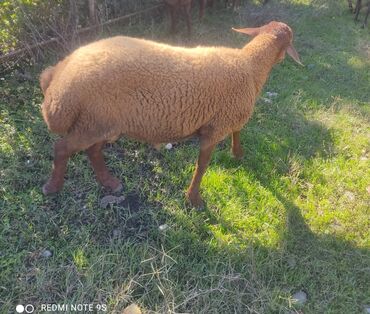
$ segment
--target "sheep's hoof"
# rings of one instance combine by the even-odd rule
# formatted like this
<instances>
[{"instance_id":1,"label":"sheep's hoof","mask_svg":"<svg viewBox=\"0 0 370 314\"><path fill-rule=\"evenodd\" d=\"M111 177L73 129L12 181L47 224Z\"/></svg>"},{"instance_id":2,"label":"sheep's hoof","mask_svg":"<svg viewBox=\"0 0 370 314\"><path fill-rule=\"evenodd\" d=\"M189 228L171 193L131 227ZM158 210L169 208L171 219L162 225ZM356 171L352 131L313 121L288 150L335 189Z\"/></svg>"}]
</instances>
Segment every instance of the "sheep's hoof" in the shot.
<instances>
[{"instance_id":1,"label":"sheep's hoof","mask_svg":"<svg viewBox=\"0 0 370 314\"><path fill-rule=\"evenodd\" d=\"M240 150L236 150L238 151L232 151L232 153L235 159L237 160L241 160L243 158L244 154L244 152Z\"/></svg>"},{"instance_id":2,"label":"sheep's hoof","mask_svg":"<svg viewBox=\"0 0 370 314\"><path fill-rule=\"evenodd\" d=\"M123 191L123 186L120 182L119 185L114 189L112 189L113 194L114 193L118 193L122 191Z\"/></svg>"},{"instance_id":3,"label":"sheep's hoof","mask_svg":"<svg viewBox=\"0 0 370 314\"><path fill-rule=\"evenodd\" d=\"M106 188L110 190L114 193L117 193L122 191L123 189L123 185L122 185L120 180L114 177L112 177L102 182L101 180L101 184Z\"/></svg>"},{"instance_id":4,"label":"sheep's hoof","mask_svg":"<svg viewBox=\"0 0 370 314\"><path fill-rule=\"evenodd\" d=\"M187 195L186 195L188 200L191 205L192 206L197 209L200 210L204 209L205 204L201 197L199 193L187 193Z\"/></svg>"},{"instance_id":5,"label":"sheep's hoof","mask_svg":"<svg viewBox=\"0 0 370 314\"><path fill-rule=\"evenodd\" d=\"M56 193L60 191L63 185L63 183L61 184L55 184L50 180L42 187L42 191L45 196Z\"/></svg>"}]
</instances>

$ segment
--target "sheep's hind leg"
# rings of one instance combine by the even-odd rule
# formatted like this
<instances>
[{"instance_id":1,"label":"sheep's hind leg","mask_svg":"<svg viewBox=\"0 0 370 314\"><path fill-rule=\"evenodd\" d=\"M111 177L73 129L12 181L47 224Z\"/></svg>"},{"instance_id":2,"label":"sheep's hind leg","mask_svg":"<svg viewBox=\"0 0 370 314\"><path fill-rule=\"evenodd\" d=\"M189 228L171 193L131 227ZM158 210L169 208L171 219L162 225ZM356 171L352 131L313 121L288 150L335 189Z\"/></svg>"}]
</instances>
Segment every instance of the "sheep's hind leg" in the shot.
<instances>
[{"instance_id":1,"label":"sheep's hind leg","mask_svg":"<svg viewBox=\"0 0 370 314\"><path fill-rule=\"evenodd\" d=\"M55 193L61 190L63 186L64 182L64 177L66 170L69 157L78 150L73 147L67 139L60 139L55 143L54 148L54 155L53 168L51 176L47 183L43 186L42 190L45 195Z\"/></svg>"},{"instance_id":2,"label":"sheep's hind leg","mask_svg":"<svg viewBox=\"0 0 370 314\"><path fill-rule=\"evenodd\" d=\"M201 141L200 152L196 166L196 169L193 176L192 181L188 189L187 193L187 197L193 207L201 208L205 205L200 195L199 189L202 178L206 170L216 143L208 143L210 142L205 143Z\"/></svg>"},{"instance_id":3,"label":"sheep's hind leg","mask_svg":"<svg viewBox=\"0 0 370 314\"><path fill-rule=\"evenodd\" d=\"M244 154L241 144L240 139L240 131L237 131L232 133L232 152L233 156L237 159L242 159L242 158Z\"/></svg>"},{"instance_id":4,"label":"sheep's hind leg","mask_svg":"<svg viewBox=\"0 0 370 314\"><path fill-rule=\"evenodd\" d=\"M357 0L355 8L355 16L354 20L357 21L358 21L358 17L362 7L362 0Z\"/></svg>"},{"instance_id":5,"label":"sheep's hind leg","mask_svg":"<svg viewBox=\"0 0 370 314\"><path fill-rule=\"evenodd\" d=\"M107 167L106 166L102 152L102 149L105 143L104 142L100 142L93 145L86 150L88 156L93 168L98 181L105 187L110 189L114 192L117 192L123 189L120 180L111 175Z\"/></svg>"}]
</instances>

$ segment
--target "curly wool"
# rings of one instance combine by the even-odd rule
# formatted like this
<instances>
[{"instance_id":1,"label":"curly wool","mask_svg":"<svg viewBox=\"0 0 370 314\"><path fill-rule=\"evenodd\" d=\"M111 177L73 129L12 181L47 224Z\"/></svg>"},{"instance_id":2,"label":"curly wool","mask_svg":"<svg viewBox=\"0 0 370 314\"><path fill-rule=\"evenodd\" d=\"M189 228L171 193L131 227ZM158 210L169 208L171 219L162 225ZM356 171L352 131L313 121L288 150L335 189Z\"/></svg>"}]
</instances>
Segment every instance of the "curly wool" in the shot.
<instances>
[{"instance_id":1,"label":"curly wool","mask_svg":"<svg viewBox=\"0 0 370 314\"><path fill-rule=\"evenodd\" d=\"M280 50L272 34L264 34L255 38L243 49L234 49L222 47L203 47L191 48L175 47L146 40L120 36L98 41L78 49L53 68L49 68L41 75L41 84L45 92L45 98L42 108L43 116L51 132L63 135L74 133L82 140L87 142L113 141L122 135L142 141L154 144L177 141L190 136L205 127L212 129L210 135L216 140L220 140L232 131L241 129L251 115L255 100L266 80Z\"/></svg>"}]
</instances>

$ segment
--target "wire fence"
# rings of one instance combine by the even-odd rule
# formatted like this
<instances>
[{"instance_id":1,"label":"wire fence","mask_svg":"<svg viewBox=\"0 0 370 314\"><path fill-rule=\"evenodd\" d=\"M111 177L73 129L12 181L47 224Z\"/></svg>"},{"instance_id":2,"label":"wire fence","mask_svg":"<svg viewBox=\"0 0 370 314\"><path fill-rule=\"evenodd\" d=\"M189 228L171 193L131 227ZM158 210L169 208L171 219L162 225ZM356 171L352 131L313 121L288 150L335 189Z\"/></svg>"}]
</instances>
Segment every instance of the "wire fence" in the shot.
<instances>
[{"instance_id":1,"label":"wire fence","mask_svg":"<svg viewBox=\"0 0 370 314\"><path fill-rule=\"evenodd\" d=\"M89 36L93 38L97 32L107 25L129 19L139 14L148 13L152 12L162 4L162 0L52 0L48 1L40 0L7 0L0 2L0 64L24 56L37 56L43 53L44 47L53 47L65 51L69 51L78 45L83 37Z\"/></svg>"}]
</instances>

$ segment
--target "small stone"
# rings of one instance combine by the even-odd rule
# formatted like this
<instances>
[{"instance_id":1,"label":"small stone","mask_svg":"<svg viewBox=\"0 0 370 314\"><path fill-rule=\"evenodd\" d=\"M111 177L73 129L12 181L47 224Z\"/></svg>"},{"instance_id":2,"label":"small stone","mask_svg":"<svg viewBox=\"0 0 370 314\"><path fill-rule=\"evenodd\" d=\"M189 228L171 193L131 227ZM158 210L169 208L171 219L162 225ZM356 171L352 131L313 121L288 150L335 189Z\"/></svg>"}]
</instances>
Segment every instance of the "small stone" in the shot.
<instances>
[{"instance_id":1,"label":"small stone","mask_svg":"<svg viewBox=\"0 0 370 314\"><path fill-rule=\"evenodd\" d=\"M134 304L131 304L131 305L127 307L123 310L122 314L142 314L142 312L138 305Z\"/></svg>"},{"instance_id":2,"label":"small stone","mask_svg":"<svg viewBox=\"0 0 370 314\"><path fill-rule=\"evenodd\" d=\"M364 312L368 314L370 314L370 305L365 305L364 308Z\"/></svg>"},{"instance_id":3,"label":"small stone","mask_svg":"<svg viewBox=\"0 0 370 314\"><path fill-rule=\"evenodd\" d=\"M274 92L266 92L266 95L269 97L277 97L278 95L278 93Z\"/></svg>"},{"instance_id":4,"label":"small stone","mask_svg":"<svg viewBox=\"0 0 370 314\"><path fill-rule=\"evenodd\" d=\"M350 192L351 191L347 191L343 194L348 198L348 200L352 201L356 198L355 197L354 193Z\"/></svg>"},{"instance_id":5,"label":"small stone","mask_svg":"<svg viewBox=\"0 0 370 314\"><path fill-rule=\"evenodd\" d=\"M169 150L173 148L173 145L170 143L169 143L165 145L165 147L168 151Z\"/></svg>"},{"instance_id":6,"label":"small stone","mask_svg":"<svg viewBox=\"0 0 370 314\"><path fill-rule=\"evenodd\" d=\"M293 293L292 300L295 304L302 305L305 303L306 303L307 299L307 295L303 290L299 291L294 294Z\"/></svg>"},{"instance_id":7,"label":"small stone","mask_svg":"<svg viewBox=\"0 0 370 314\"><path fill-rule=\"evenodd\" d=\"M272 102L272 100L268 98L261 98L262 101L266 103L271 104Z\"/></svg>"},{"instance_id":8,"label":"small stone","mask_svg":"<svg viewBox=\"0 0 370 314\"><path fill-rule=\"evenodd\" d=\"M45 250L41 252L41 256L47 258L49 258L53 255L51 251L49 250Z\"/></svg>"},{"instance_id":9,"label":"small stone","mask_svg":"<svg viewBox=\"0 0 370 314\"><path fill-rule=\"evenodd\" d=\"M164 225L160 225L158 229L160 230L158 231L164 231L168 229L170 227L166 224L162 224Z\"/></svg>"},{"instance_id":10,"label":"small stone","mask_svg":"<svg viewBox=\"0 0 370 314\"><path fill-rule=\"evenodd\" d=\"M100 207L104 208L105 209L107 208L109 204L118 204L125 200L125 198L124 196L116 197L118 196L108 195L104 197L100 200Z\"/></svg>"}]
</instances>

